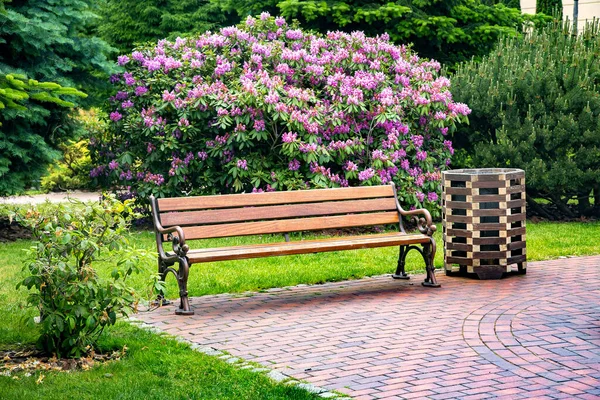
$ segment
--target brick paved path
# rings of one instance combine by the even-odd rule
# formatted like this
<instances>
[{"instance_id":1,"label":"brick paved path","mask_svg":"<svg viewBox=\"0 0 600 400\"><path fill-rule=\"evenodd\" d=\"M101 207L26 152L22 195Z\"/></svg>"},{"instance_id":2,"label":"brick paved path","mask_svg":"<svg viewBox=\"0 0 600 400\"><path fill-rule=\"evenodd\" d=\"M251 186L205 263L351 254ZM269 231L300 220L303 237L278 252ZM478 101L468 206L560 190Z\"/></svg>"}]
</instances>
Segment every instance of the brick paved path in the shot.
<instances>
[{"instance_id":1,"label":"brick paved path","mask_svg":"<svg viewBox=\"0 0 600 400\"><path fill-rule=\"evenodd\" d=\"M141 319L169 333L228 352L235 356L257 362L318 386L340 391L358 399L424 398L439 399L477 399L490 397L540 399L567 398L600 399L600 256L529 263L527 276L513 276L497 281L481 281L474 279L439 276L442 289L421 288L422 276L416 276L410 281L396 281L383 276L359 280L280 289L247 297L227 295L207 296L191 300L197 314L192 317L175 317L172 306L140 315Z\"/></svg>"}]
</instances>

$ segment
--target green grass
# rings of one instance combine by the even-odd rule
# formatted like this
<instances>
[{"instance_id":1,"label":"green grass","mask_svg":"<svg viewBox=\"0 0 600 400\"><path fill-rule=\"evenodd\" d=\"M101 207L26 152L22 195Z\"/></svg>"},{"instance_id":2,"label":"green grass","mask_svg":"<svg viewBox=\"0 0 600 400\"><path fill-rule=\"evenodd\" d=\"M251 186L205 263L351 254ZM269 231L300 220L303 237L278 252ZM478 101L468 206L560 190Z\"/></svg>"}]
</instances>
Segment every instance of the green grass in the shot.
<instances>
[{"instance_id":1,"label":"green grass","mask_svg":"<svg viewBox=\"0 0 600 400\"><path fill-rule=\"evenodd\" d=\"M188 346L139 329L121 322L109 335L105 335L101 343L101 347L118 348L127 345L129 355L120 361L113 361L84 372L60 373L41 372L46 375L42 384L35 384L40 372L28 377L21 376L20 381L5 377L0 377L0 399L42 399L46 400L89 399L142 399L146 400L185 399L315 399L316 396L297 388L280 384L275 384L266 376L248 371L226 363L216 358L191 351Z\"/></svg>"},{"instance_id":2,"label":"green grass","mask_svg":"<svg viewBox=\"0 0 600 400\"><path fill-rule=\"evenodd\" d=\"M218 359L191 351L187 346L120 322L103 336L99 346L106 349L128 346L130 350L124 360L97 367L89 371L66 374L48 373L42 385L36 385L34 376L17 381L0 376L0 398L17 399L119 398L126 399L203 398L272 399L279 398L306 399L315 397L307 392L276 384L261 375L237 368ZM238 293L306 283L311 284L355 278L394 272L398 253L397 247L246 260L194 265L190 273L189 290L191 296L221 293ZM36 331L23 323L22 315L34 315L34 310L24 308L26 290L15 290L15 284L24 277L22 270L23 249L31 245L30 241L0 244L0 348L13 348L36 341ZM527 227L527 252L529 261L550 259L565 256L600 254L600 222L578 223L529 223ZM281 241L281 236L232 238L190 243L192 249L197 246L224 246ZM155 251L154 235L149 232L132 232L129 239L138 247ZM423 262L418 253L409 255L407 270L422 271ZM101 275L108 276L114 264L112 260L98 263L97 268ZM147 276L135 275L129 284L139 289L144 287ZM443 259L441 235L437 232L438 249L435 264L441 268ZM168 276L168 297L176 297L178 292L173 277ZM156 263L145 265L147 272L155 271Z\"/></svg>"}]
</instances>

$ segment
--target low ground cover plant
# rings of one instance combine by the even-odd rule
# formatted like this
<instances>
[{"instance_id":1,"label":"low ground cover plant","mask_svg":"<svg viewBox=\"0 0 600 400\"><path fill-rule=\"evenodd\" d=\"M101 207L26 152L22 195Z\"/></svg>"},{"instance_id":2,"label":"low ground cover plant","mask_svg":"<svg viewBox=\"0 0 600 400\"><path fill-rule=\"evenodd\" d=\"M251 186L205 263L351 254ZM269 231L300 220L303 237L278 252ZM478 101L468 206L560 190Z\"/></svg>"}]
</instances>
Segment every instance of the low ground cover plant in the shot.
<instances>
[{"instance_id":1,"label":"low ground cover plant","mask_svg":"<svg viewBox=\"0 0 600 400\"><path fill-rule=\"evenodd\" d=\"M465 122L470 111L467 105L453 102L449 89L450 81L439 74L440 63L422 59L405 46L393 45L386 34L371 38L360 32L350 34L335 32L324 35L304 32L296 25L264 13L258 18L249 17L243 25L172 42L162 40L155 46L142 47L118 60L127 72L112 76L118 92L111 98L110 127L107 135L92 143L96 164L91 176L130 187L141 197L262 191L383 184L394 180L405 207L427 205L436 212L441 171L449 164L453 149L447 135L461 122Z\"/></svg>"}]
</instances>

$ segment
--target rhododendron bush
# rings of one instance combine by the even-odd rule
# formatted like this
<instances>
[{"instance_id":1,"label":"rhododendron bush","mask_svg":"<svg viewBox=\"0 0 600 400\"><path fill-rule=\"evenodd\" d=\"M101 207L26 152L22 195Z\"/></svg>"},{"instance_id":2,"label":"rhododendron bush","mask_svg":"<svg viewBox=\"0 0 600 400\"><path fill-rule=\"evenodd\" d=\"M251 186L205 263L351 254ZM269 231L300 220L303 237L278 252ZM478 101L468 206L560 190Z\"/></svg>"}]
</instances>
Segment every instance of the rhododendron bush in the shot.
<instances>
[{"instance_id":1,"label":"rhododendron bush","mask_svg":"<svg viewBox=\"0 0 600 400\"><path fill-rule=\"evenodd\" d=\"M91 174L131 188L142 197L150 195L171 196L384 184L395 181L402 204L407 207L425 205L436 211L441 172L449 163L454 148L446 136L458 123L466 121L470 110L466 105L452 102L449 80L438 75L440 63L421 59L408 48L391 44L386 34L371 39L360 32L349 33L333 32L323 35L305 32L281 18L273 18L264 13L258 18L249 17L242 26L222 28L219 33L206 33L194 38L160 41L155 47L143 47L118 59L127 71L110 79L119 89L111 99L110 126L108 134L93 143L97 164Z\"/></svg>"}]
</instances>

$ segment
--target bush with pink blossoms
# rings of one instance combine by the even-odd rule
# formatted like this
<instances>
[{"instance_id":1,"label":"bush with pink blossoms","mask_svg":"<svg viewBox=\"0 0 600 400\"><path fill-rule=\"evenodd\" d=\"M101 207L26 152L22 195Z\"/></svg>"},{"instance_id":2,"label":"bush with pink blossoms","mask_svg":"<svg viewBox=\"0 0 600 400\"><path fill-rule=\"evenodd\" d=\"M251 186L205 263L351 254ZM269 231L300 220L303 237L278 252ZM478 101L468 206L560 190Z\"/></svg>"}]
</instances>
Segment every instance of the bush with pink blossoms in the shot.
<instances>
[{"instance_id":1,"label":"bush with pink blossoms","mask_svg":"<svg viewBox=\"0 0 600 400\"><path fill-rule=\"evenodd\" d=\"M446 136L458 123L465 122L470 111L466 105L453 102L448 79L439 75L439 62L421 59L408 48L391 44L386 34L372 39L359 32L352 33L332 32L325 36L302 31L296 24L289 25L283 18L273 18L263 14L260 19L249 17L245 24L173 42L162 40L155 46L138 48L130 55L119 59L127 72L110 78L119 90L110 101L111 126L107 136L96 142L94 152L97 165L92 173L121 186L129 186L143 198L149 195L172 196L384 184L395 181L401 201L406 208L426 206L436 213L441 171L449 165L453 149Z\"/></svg>"}]
</instances>

